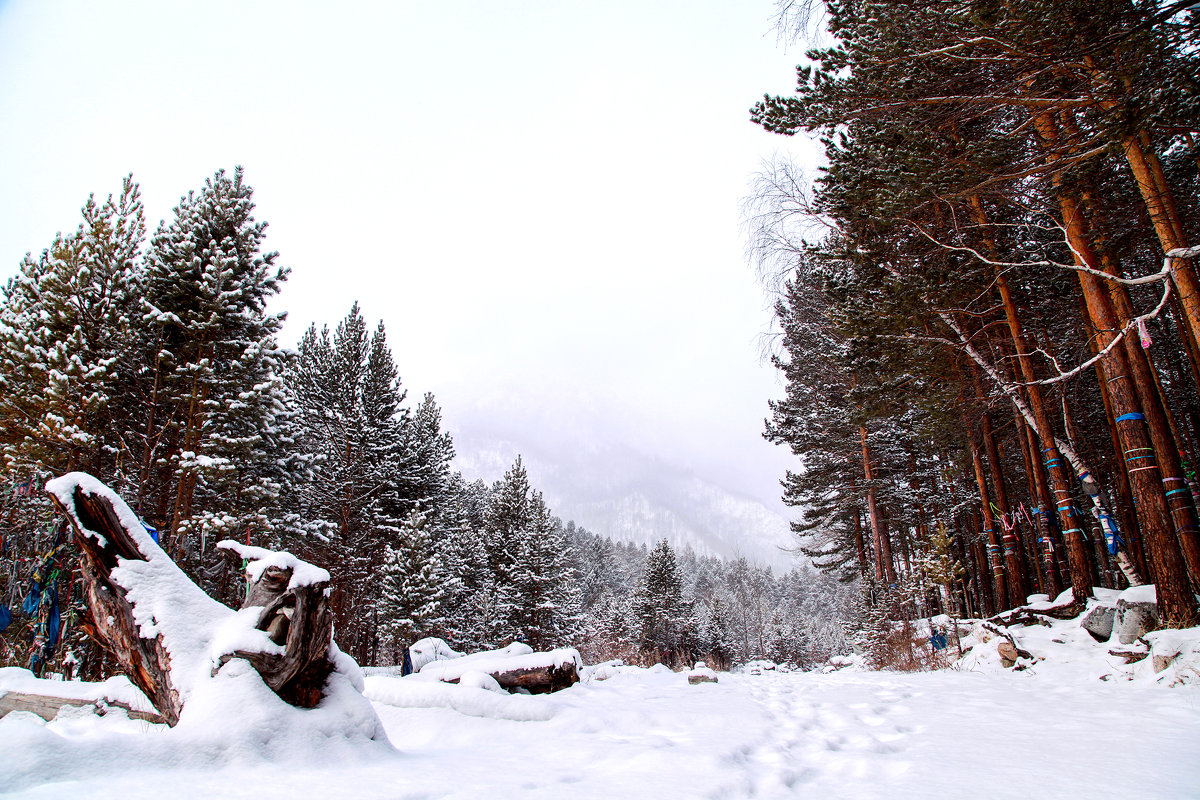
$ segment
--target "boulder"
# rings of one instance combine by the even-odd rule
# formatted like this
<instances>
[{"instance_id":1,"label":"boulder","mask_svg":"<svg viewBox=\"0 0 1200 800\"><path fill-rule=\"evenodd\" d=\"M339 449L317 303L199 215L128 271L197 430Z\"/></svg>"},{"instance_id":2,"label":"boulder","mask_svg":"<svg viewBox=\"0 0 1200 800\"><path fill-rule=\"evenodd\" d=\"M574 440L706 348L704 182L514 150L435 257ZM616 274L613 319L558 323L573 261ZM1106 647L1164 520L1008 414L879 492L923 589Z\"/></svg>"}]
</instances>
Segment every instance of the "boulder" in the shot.
<instances>
[{"instance_id":1,"label":"boulder","mask_svg":"<svg viewBox=\"0 0 1200 800\"><path fill-rule=\"evenodd\" d=\"M1153 586L1140 586L1129 589L1122 593L1116 604L1113 632L1120 643L1126 645L1131 644L1146 633L1155 629L1158 624L1156 598Z\"/></svg>"},{"instance_id":2,"label":"boulder","mask_svg":"<svg viewBox=\"0 0 1200 800\"><path fill-rule=\"evenodd\" d=\"M1106 605L1094 605L1083 617L1080 624L1089 634L1098 641L1108 641L1111 637L1113 630L1116 613L1115 607Z\"/></svg>"}]
</instances>

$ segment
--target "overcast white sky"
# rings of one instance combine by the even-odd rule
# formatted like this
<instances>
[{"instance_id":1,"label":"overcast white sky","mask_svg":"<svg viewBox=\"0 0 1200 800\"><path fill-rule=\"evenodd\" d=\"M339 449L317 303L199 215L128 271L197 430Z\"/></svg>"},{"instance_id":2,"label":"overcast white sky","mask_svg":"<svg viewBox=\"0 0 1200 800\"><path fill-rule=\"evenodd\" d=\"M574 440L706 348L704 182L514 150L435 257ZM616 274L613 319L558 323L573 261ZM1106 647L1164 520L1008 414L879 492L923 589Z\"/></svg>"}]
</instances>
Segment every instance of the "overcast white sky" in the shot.
<instances>
[{"instance_id":1,"label":"overcast white sky","mask_svg":"<svg viewBox=\"0 0 1200 800\"><path fill-rule=\"evenodd\" d=\"M87 194L108 195L130 171L141 184L151 227L218 168L244 165L273 249L293 272L276 308L290 313L284 341L293 344L310 322L335 324L358 298L368 319L383 319L409 396L434 391L450 428L565 448L630 447L769 502L788 459L759 438L768 397L781 392L772 370L758 359L757 336L769 326L769 310L744 257L739 208L752 173L776 151L812 159L800 143L764 133L748 122L748 109L763 92L789 93L801 48L780 48L771 26L772 0L553 2L76 2L0 0L0 279L13 273L24 252L44 249L56 230L73 230Z\"/></svg>"}]
</instances>

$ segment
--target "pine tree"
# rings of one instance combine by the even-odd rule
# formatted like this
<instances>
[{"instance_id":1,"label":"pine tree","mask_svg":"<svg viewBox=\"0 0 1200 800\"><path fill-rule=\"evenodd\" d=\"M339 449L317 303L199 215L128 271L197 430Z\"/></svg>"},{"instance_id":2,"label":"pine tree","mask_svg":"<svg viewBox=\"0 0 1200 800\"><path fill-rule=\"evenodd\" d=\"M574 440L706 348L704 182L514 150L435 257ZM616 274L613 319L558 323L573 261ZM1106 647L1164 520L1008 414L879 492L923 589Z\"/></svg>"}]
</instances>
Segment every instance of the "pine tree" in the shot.
<instances>
[{"instance_id":1,"label":"pine tree","mask_svg":"<svg viewBox=\"0 0 1200 800\"><path fill-rule=\"evenodd\" d=\"M379 609L381 634L384 644L383 650L395 664L402 663L404 650L415 641L428 636L444 634L446 625L445 604L448 595L447 586L451 579L446 573L424 514L419 510L414 510L400 527L395 542L385 546L379 571L381 595Z\"/></svg>"},{"instance_id":2,"label":"pine tree","mask_svg":"<svg viewBox=\"0 0 1200 800\"><path fill-rule=\"evenodd\" d=\"M128 487L128 478L121 467L129 458L128 445L114 421L120 419L126 386L120 363L130 350L137 274L145 228L139 186L127 177L120 195L99 203L90 196L82 211L83 221L74 234L59 237L36 261L27 255L17 275L5 285L0 313L0 400L0 468L11 477L27 478L76 469L117 474L117 487Z\"/></svg>"},{"instance_id":3,"label":"pine tree","mask_svg":"<svg viewBox=\"0 0 1200 800\"><path fill-rule=\"evenodd\" d=\"M683 594L683 587L674 550L666 540L662 539L649 551L634 600L634 609L639 621L639 646L662 658L669 666L681 659L689 661L688 654L679 651L689 634L690 610Z\"/></svg>"},{"instance_id":4,"label":"pine tree","mask_svg":"<svg viewBox=\"0 0 1200 800\"><path fill-rule=\"evenodd\" d=\"M280 377L287 359L276 343L283 315L266 313L266 305L287 277L288 269L276 266L277 253L260 253L267 224L253 219L252 190L238 167L231 176L220 170L200 190L181 199L170 224L162 223L153 237L141 282L139 394L144 400L145 415L131 421L131 436L138 441L141 469L138 504L159 528L169 528L169 551L188 564L198 565L210 536L242 536L271 524L270 510L288 480L280 451L291 443L276 438L287 403Z\"/></svg>"},{"instance_id":5,"label":"pine tree","mask_svg":"<svg viewBox=\"0 0 1200 800\"><path fill-rule=\"evenodd\" d=\"M451 472L450 464L455 454L452 438L441 427L441 410L432 393L426 393L421 402L403 421L401 466L398 472L398 492L405 502L435 509L441 506L449 487Z\"/></svg>"},{"instance_id":6,"label":"pine tree","mask_svg":"<svg viewBox=\"0 0 1200 800\"><path fill-rule=\"evenodd\" d=\"M316 563L328 564L334 581L333 605L340 646L362 663L373 663L378 651L379 573L386 545L397 543L403 521L411 509L403 503L396 474L403 452L403 394L382 325L370 336L357 302L333 333L311 326L301 341L297 362L289 375L299 412L299 439L304 449L314 457L311 480L297 490L289 540Z\"/></svg>"},{"instance_id":7,"label":"pine tree","mask_svg":"<svg viewBox=\"0 0 1200 800\"><path fill-rule=\"evenodd\" d=\"M521 561L529 546L530 528L533 518L533 494L524 465L519 455L516 462L492 488L490 501L484 522L485 546L491 578L487 606L491 618L487 632L487 639L495 644L511 640L521 635L518 613L523 604L516 587L523 569Z\"/></svg>"},{"instance_id":8,"label":"pine tree","mask_svg":"<svg viewBox=\"0 0 1200 800\"><path fill-rule=\"evenodd\" d=\"M537 650L570 644L578 628L581 611L577 575L573 567L571 554L560 521L552 517L540 492L534 490L531 495L531 514L526 534L518 544L520 554L512 579L516 604L513 622L526 641Z\"/></svg>"}]
</instances>

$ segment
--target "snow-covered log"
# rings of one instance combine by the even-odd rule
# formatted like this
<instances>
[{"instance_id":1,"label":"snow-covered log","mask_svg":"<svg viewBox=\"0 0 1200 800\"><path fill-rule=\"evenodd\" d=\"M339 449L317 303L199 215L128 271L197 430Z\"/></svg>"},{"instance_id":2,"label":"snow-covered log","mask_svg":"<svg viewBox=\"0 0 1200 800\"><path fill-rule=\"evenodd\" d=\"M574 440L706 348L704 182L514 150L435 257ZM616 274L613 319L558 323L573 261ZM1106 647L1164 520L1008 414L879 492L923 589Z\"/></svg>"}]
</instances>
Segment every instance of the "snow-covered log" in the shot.
<instances>
[{"instance_id":1,"label":"snow-covered log","mask_svg":"<svg viewBox=\"0 0 1200 800\"><path fill-rule=\"evenodd\" d=\"M193 688L214 676L230 659L245 659L280 698L294 706L312 708L322 699L327 677L338 667L336 647L332 643L332 619L327 600L329 574L290 555L224 542L218 545L250 560L246 571L252 582L241 611L235 612L214 600L193 583L150 537L131 508L107 486L85 473L72 473L50 481L45 487L71 524L80 547L85 597L89 609L88 632L112 653L131 682L143 691L168 724L175 725Z\"/></svg>"},{"instance_id":2,"label":"snow-covered log","mask_svg":"<svg viewBox=\"0 0 1200 800\"><path fill-rule=\"evenodd\" d=\"M535 653L528 645L514 643L499 650L482 652L456 658L434 661L426 664L416 673L419 678L437 680L449 683L458 683L467 673L482 673L490 676L504 689L510 692L522 690L535 694L552 692L567 688L577 682L582 661L577 650L570 648Z\"/></svg>"},{"instance_id":3,"label":"snow-covered log","mask_svg":"<svg viewBox=\"0 0 1200 800\"><path fill-rule=\"evenodd\" d=\"M129 718L154 723L161 723L165 721L161 715L151 712L135 709L131 704L116 700L107 699L86 699L10 691L0 691L0 719L12 711L22 711L32 713L48 721L53 720L64 706L90 708L99 716L103 716L113 709L122 709Z\"/></svg>"}]
</instances>

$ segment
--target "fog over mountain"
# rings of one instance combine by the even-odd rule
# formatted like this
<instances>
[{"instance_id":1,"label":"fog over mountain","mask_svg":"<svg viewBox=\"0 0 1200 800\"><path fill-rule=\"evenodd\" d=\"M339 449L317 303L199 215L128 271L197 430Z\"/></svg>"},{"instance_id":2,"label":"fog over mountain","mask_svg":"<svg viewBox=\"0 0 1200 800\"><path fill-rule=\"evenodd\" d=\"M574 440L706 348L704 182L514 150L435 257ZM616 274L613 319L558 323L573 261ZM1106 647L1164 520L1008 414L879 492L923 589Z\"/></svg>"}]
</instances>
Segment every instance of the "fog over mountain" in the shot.
<instances>
[{"instance_id":1,"label":"fog over mountain","mask_svg":"<svg viewBox=\"0 0 1200 800\"><path fill-rule=\"evenodd\" d=\"M458 454L455 464L469 480L495 481L521 455L534 486L542 490L555 515L618 541L651 544L664 537L677 547L691 546L697 553L729 558L742 556L785 572L794 559L787 549L794 544L780 503L768 494L778 486L768 471L778 463L765 458L761 475L722 473L693 452L650 445L642 449L629 429L604 428L583 406L573 420L556 419L545 412L497 413L494 406L488 410L455 410L448 420ZM771 454L769 446L752 438L745 445ZM756 485L766 497L753 496Z\"/></svg>"}]
</instances>

